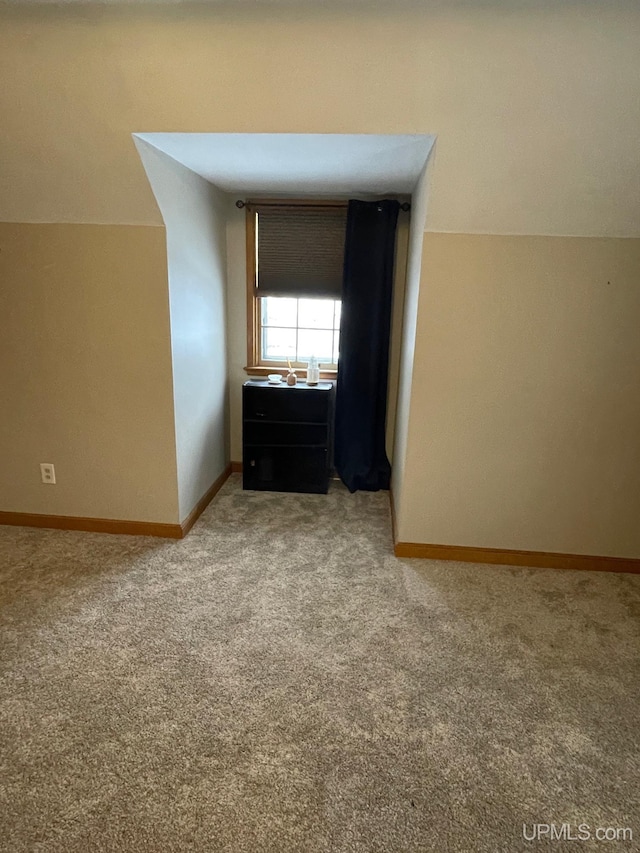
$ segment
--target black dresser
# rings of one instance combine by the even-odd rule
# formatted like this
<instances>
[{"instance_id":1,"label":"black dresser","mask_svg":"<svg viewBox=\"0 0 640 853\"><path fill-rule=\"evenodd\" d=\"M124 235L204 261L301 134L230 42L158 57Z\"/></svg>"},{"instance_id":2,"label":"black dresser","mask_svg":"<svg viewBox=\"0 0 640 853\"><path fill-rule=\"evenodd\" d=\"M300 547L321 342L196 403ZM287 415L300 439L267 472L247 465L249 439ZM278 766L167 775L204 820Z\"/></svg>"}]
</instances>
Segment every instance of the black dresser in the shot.
<instances>
[{"instance_id":1,"label":"black dresser","mask_svg":"<svg viewBox=\"0 0 640 853\"><path fill-rule=\"evenodd\" d=\"M264 381L250 380L243 385L243 489L317 493L327 493L332 457L334 390L332 383L322 382L315 387L300 383L294 386L272 385Z\"/></svg>"}]
</instances>

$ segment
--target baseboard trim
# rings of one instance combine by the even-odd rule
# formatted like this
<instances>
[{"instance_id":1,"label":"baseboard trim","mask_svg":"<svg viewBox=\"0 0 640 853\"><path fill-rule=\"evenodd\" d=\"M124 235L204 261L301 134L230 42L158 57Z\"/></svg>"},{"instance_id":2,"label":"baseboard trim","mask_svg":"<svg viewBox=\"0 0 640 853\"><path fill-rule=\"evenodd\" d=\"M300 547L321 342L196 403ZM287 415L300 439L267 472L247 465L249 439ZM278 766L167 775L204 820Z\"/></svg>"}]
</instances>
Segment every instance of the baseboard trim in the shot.
<instances>
[{"instance_id":1,"label":"baseboard trim","mask_svg":"<svg viewBox=\"0 0 640 853\"><path fill-rule=\"evenodd\" d=\"M231 474L232 468L230 463L200 500L182 523L178 524L84 517L8 512L0 511L0 525L17 526L127 535L148 536L175 539L182 539L188 532Z\"/></svg>"},{"instance_id":2,"label":"baseboard trim","mask_svg":"<svg viewBox=\"0 0 640 853\"><path fill-rule=\"evenodd\" d=\"M180 524L181 535L179 538L186 536L189 531L231 474L233 463L229 463L221 474L198 502L186 518Z\"/></svg>"},{"instance_id":3,"label":"baseboard trim","mask_svg":"<svg viewBox=\"0 0 640 853\"><path fill-rule=\"evenodd\" d=\"M183 537L182 526L178 524L84 517L8 512L0 512L0 525L17 526L77 531L157 537L179 539Z\"/></svg>"},{"instance_id":4,"label":"baseboard trim","mask_svg":"<svg viewBox=\"0 0 640 853\"><path fill-rule=\"evenodd\" d=\"M241 462L235 461L237 462L232 461L231 464L231 473L242 473L243 469L243 463Z\"/></svg>"},{"instance_id":5,"label":"baseboard trim","mask_svg":"<svg viewBox=\"0 0 640 853\"><path fill-rule=\"evenodd\" d=\"M520 566L538 568L570 569L632 573L640 573L640 558L628 558L517 550L441 545L421 543L396 542L394 546L395 556L405 558L419 558L480 563L485 564Z\"/></svg>"}]
</instances>

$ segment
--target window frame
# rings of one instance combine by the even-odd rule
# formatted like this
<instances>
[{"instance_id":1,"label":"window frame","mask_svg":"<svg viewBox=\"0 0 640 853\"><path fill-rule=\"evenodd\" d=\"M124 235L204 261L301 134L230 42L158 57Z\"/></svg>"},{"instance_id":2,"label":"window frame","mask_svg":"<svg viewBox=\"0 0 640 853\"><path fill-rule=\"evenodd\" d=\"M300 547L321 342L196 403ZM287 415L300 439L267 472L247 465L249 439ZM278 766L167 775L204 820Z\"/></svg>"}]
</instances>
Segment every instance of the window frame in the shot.
<instances>
[{"instance_id":1,"label":"window frame","mask_svg":"<svg viewBox=\"0 0 640 853\"><path fill-rule=\"evenodd\" d=\"M286 373L288 368L282 366L282 362L261 360L261 298L258 293L256 277L257 267L257 237L256 224L257 208L266 206L283 207L324 207L331 208L340 207L347 208L348 200L290 199L253 199L245 203L246 217L246 267L247 289L247 363L244 369L250 375L266 375L270 373ZM338 368L321 370L320 376L324 379L336 379ZM306 370L306 364L297 362L291 366L296 370Z\"/></svg>"}]
</instances>

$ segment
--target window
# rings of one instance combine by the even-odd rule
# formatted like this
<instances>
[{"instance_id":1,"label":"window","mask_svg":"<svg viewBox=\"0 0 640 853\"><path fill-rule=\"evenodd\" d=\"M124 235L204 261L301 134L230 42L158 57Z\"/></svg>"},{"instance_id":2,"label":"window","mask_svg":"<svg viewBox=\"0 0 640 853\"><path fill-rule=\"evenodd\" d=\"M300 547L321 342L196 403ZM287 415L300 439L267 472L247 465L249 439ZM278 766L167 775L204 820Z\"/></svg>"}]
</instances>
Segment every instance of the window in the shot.
<instances>
[{"instance_id":1,"label":"window","mask_svg":"<svg viewBox=\"0 0 640 853\"><path fill-rule=\"evenodd\" d=\"M305 367L310 357L316 355L324 372L336 370L338 359L343 260L346 225L346 202L290 202L250 202L247 207L248 355L247 369L251 372L263 372L288 366Z\"/></svg>"},{"instance_id":2,"label":"window","mask_svg":"<svg viewBox=\"0 0 640 853\"><path fill-rule=\"evenodd\" d=\"M314 354L324 369L336 369L338 357L341 300L327 299L276 297L260 297L258 309L260 321L260 363L281 366L289 361L293 364L299 365L307 362Z\"/></svg>"}]
</instances>

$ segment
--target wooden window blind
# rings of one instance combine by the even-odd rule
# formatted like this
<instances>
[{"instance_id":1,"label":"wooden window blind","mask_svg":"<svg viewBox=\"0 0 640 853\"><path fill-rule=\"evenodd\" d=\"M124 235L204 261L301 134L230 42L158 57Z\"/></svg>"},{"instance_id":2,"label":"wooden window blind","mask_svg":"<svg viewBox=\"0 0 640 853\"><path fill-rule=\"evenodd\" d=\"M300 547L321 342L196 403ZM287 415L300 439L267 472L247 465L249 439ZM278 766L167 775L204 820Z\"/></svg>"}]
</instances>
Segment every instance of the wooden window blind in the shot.
<instances>
[{"instance_id":1,"label":"wooden window blind","mask_svg":"<svg viewBox=\"0 0 640 853\"><path fill-rule=\"evenodd\" d=\"M255 280L257 296L275 296L341 298L347 211L346 206L316 206L297 205L287 206L254 206L256 234L256 270Z\"/></svg>"}]
</instances>

